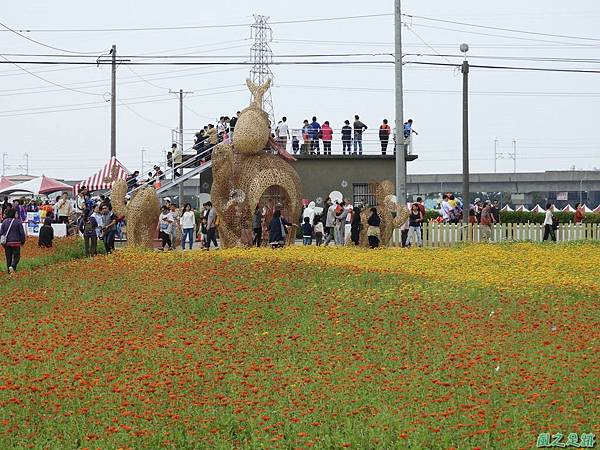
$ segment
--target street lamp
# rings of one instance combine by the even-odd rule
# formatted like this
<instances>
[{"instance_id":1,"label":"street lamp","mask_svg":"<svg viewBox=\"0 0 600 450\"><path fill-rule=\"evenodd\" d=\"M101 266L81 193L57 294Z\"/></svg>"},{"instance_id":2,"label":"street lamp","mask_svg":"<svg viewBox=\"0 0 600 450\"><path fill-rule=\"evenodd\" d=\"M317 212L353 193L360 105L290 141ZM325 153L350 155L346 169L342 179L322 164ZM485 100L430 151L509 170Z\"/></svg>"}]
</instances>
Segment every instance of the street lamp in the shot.
<instances>
[{"instance_id":1,"label":"street lamp","mask_svg":"<svg viewBox=\"0 0 600 450\"><path fill-rule=\"evenodd\" d=\"M467 53L469 49L468 44L464 43L460 45L460 50L465 56L464 60L461 67L461 71L463 75L463 127L462 131L463 151L463 183L462 192L464 209L467 213L463 215L463 223L468 223L468 213L470 203L469 182L469 144L468 121L468 82L469 64L467 60Z\"/></svg>"}]
</instances>

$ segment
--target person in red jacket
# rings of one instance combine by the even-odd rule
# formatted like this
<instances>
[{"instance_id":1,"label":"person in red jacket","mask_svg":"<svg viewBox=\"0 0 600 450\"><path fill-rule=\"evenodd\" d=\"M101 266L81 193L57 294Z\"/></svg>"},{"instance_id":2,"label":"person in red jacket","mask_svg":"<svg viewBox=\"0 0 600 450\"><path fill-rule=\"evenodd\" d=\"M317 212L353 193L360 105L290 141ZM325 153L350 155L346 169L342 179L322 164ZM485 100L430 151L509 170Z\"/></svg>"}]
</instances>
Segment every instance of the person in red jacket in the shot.
<instances>
[{"instance_id":1,"label":"person in red jacket","mask_svg":"<svg viewBox=\"0 0 600 450\"><path fill-rule=\"evenodd\" d=\"M324 150L324 155L331 155L331 144L333 137L333 131L328 121L325 121L321 128L321 132Z\"/></svg>"},{"instance_id":2,"label":"person in red jacket","mask_svg":"<svg viewBox=\"0 0 600 450\"><path fill-rule=\"evenodd\" d=\"M25 244L25 234L21 220L16 217L17 211L11 207L5 212L5 217L0 228L0 236L4 236L3 243L7 264L7 268L9 275L13 275L20 260L20 247Z\"/></svg>"}]
</instances>

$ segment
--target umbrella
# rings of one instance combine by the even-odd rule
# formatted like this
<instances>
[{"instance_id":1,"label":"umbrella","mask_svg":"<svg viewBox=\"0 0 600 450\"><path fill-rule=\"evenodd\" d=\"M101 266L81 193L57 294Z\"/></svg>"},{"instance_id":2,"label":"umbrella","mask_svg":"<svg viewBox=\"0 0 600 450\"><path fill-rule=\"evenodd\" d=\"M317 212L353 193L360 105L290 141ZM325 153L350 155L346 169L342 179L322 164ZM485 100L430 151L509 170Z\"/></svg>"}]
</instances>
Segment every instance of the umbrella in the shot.
<instances>
[{"instance_id":1,"label":"umbrella","mask_svg":"<svg viewBox=\"0 0 600 450\"><path fill-rule=\"evenodd\" d=\"M523 205L521 205L517 207L516 211L519 212L529 212L529 210Z\"/></svg>"},{"instance_id":2,"label":"umbrella","mask_svg":"<svg viewBox=\"0 0 600 450\"><path fill-rule=\"evenodd\" d=\"M537 205L530 211L537 213L544 213L545 211L539 204L535 204Z\"/></svg>"},{"instance_id":3,"label":"umbrella","mask_svg":"<svg viewBox=\"0 0 600 450\"><path fill-rule=\"evenodd\" d=\"M15 184L6 177L2 176L1 178L0 176L0 191L1 191L14 185Z\"/></svg>"},{"instance_id":4,"label":"umbrella","mask_svg":"<svg viewBox=\"0 0 600 450\"><path fill-rule=\"evenodd\" d=\"M575 212L575 209L569 204L562 209L562 212L571 212L569 213Z\"/></svg>"},{"instance_id":5,"label":"umbrella","mask_svg":"<svg viewBox=\"0 0 600 450\"><path fill-rule=\"evenodd\" d=\"M13 185L0 190L0 194L19 192L27 192L36 195L42 195L60 191L71 191L73 186L66 184L45 176L41 176L28 181Z\"/></svg>"},{"instance_id":6,"label":"umbrella","mask_svg":"<svg viewBox=\"0 0 600 450\"><path fill-rule=\"evenodd\" d=\"M508 212L512 212L514 211L508 204L504 206L501 210L501 211Z\"/></svg>"}]
</instances>

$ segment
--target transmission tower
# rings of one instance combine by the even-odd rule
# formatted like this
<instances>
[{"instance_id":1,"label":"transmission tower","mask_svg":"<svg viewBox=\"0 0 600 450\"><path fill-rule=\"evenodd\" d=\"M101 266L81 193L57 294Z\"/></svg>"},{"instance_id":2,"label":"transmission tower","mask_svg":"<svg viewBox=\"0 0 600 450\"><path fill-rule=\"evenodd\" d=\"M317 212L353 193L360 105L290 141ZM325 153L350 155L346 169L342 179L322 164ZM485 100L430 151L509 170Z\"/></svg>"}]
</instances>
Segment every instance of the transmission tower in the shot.
<instances>
[{"instance_id":1,"label":"transmission tower","mask_svg":"<svg viewBox=\"0 0 600 450\"><path fill-rule=\"evenodd\" d=\"M272 30L268 23L269 17L261 15L254 15L255 22L251 27L251 37L254 38L254 43L251 48L250 55L252 66L250 73L251 81L258 85L263 84L269 79L273 80L273 74L269 66L273 60L273 53L269 45L272 40ZM263 109L268 115L273 126L275 121L271 91L270 89L264 94L263 101Z\"/></svg>"}]
</instances>

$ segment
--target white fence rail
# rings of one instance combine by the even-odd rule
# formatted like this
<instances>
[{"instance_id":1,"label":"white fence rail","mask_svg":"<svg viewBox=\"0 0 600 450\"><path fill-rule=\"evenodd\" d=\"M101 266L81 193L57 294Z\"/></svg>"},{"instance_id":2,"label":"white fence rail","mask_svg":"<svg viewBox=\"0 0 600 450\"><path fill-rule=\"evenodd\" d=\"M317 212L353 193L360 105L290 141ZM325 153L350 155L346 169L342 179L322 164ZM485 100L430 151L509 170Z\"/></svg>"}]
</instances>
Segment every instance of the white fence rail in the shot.
<instances>
[{"instance_id":1,"label":"white fence rail","mask_svg":"<svg viewBox=\"0 0 600 450\"><path fill-rule=\"evenodd\" d=\"M423 247L445 247L465 242L483 242L480 225L447 224L443 223L430 222L423 225ZM544 225L535 223L505 223L492 225L491 242L514 241L529 241L542 242L544 233ZM560 224L555 232L557 241L600 240L600 224L579 224L569 223L567 224ZM401 246L401 230L395 229L393 235L391 245L396 246Z\"/></svg>"}]
</instances>

